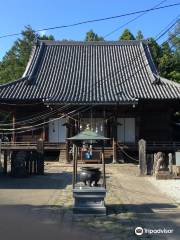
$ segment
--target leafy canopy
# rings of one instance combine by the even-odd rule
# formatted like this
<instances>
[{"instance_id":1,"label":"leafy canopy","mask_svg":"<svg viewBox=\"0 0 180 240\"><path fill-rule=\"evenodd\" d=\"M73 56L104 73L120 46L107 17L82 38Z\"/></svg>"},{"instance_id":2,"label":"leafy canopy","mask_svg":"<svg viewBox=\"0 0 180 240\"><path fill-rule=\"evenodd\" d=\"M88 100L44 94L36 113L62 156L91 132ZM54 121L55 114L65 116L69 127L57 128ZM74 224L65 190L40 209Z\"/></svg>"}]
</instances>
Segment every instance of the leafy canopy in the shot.
<instances>
[{"instance_id":1,"label":"leafy canopy","mask_svg":"<svg viewBox=\"0 0 180 240\"><path fill-rule=\"evenodd\" d=\"M91 30L86 33L85 41L89 41L87 42L92 41L104 41L103 37L99 36L97 36L99 35L93 32L95 31Z\"/></svg>"},{"instance_id":2,"label":"leafy canopy","mask_svg":"<svg viewBox=\"0 0 180 240\"><path fill-rule=\"evenodd\" d=\"M135 38L133 34L127 29L126 28L120 37L119 40L135 40Z\"/></svg>"},{"instance_id":3,"label":"leafy canopy","mask_svg":"<svg viewBox=\"0 0 180 240\"><path fill-rule=\"evenodd\" d=\"M24 31L23 29L22 33L22 37L17 39L14 43L12 47L5 55L0 63L0 83L6 83L12 80L19 79L22 75L28 62L32 47L33 43L36 39L50 40L54 40L54 38L52 35L48 36L44 35L42 37L33 30L30 26L26 26Z\"/></svg>"}]
</instances>

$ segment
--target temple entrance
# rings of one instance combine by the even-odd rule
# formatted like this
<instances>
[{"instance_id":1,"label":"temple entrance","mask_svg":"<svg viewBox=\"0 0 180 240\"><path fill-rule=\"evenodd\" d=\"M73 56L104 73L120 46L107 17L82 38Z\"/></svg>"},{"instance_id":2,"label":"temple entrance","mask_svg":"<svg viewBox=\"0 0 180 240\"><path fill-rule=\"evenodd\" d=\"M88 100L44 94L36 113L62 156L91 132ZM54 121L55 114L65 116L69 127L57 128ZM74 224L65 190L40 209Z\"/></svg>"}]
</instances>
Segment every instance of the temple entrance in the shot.
<instances>
[{"instance_id":1,"label":"temple entrance","mask_svg":"<svg viewBox=\"0 0 180 240\"><path fill-rule=\"evenodd\" d=\"M49 126L49 142L52 143L64 143L66 138L66 127L64 125L66 121L66 119L50 119Z\"/></svg>"},{"instance_id":2,"label":"temple entrance","mask_svg":"<svg viewBox=\"0 0 180 240\"><path fill-rule=\"evenodd\" d=\"M134 143L135 141L135 118L117 118L118 125L117 128L117 137L118 141L120 141L124 143Z\"/></svg>"}]
</instances>

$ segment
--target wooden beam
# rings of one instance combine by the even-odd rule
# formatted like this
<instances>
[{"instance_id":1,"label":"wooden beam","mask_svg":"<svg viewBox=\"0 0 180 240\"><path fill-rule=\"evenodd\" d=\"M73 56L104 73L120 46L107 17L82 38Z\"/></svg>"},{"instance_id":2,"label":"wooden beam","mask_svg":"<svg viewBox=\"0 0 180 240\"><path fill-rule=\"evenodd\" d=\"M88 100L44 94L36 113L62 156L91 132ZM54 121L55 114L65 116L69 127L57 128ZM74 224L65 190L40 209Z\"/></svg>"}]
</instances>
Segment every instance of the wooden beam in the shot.
<instances>
[{"instance_id":1,"label":"wooden beam","mask_svg":"<svg viewBox=\"0 0 180 240\"><path fill-rule=\"evenodd\" d=\"M3 170L4 174L7 174L7 150L4 150L4 167L3 165L4 169Z\"/></svg>"},{"instance_id":2,"label":"wooden beam","mask_svg":"<svg viewBox=\"0 0 180 240\"><path fill-rule=\"evenodd\" d=\"M104 153L104 143L103 141L102 150L102 158L103 172L103 185L106 189L106 181L105 170L105 166Z\"/></svg>"},{"instance_id":3,"label":"wooden beam","mask_svg":"<svg viewBox=\"0 0 180 240\"><path fill-rule=\"evenodd\" d=\"M72 155L73 153L73 171L72 180L73 190L75 187L75 144L73 144Z\"/></svg>"},{"instance_id":4,"label":"wooden beam","mask_svg":"<svg viewBox=\"0 0 180 240\"><path fill-rule=\"evenodd\" d=\"M44 141L41 139L40 138L37 142L37 160L38 158L37 163L37 174L43 175L44 173Z\"/></svg>"},{"instance_id":5,"label":"wooden beam","mask_svg":"<svg viewBox=\"0 0 180 240\"><path fill-rule=\"evenodd\" d=\"M77 182L77 162L78 152L78 148L79 147L75 146L75 185Z\"/></svg>"},{"instance_id":6,"label":"wooden beam","mask_svg":"<svg viewBox=\"0 0 180 240\"><path fill-rule=\"evenodd\" d=\"M115 109L115 113L113 127L113 163L117 163L117 119L116 112L117 112Z\"/></svg>"},{"instance_id":7,"label":"wooden beam","mask_svg":"<svg viewBox=\"0 0 180 240\"><path fill-rule=\"evenodd\" d=\"M11 113L13 114L12 117L12 125L13 129L16 129L15 128L16 126L16 119L15 112ZM12 135L12 142L14 143L16 140L15 134L15 130L14 130L13 130Z\"/></svg>"}]
</instances>

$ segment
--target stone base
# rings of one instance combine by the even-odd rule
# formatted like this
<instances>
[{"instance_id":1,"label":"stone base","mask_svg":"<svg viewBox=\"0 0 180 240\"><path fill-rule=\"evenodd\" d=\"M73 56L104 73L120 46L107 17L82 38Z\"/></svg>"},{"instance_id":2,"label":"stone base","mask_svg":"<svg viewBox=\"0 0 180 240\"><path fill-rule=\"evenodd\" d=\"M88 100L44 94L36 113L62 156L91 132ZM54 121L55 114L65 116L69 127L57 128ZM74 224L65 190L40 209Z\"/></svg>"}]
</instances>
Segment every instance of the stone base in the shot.
<instances>
[{"instance_id":1,"label":"stone base","mask_svg":"<svg viewBox=\"0 0 180 240\"><path fill-rule=\"evenodd\" d=\"M104 200L106 195L106 189L103 187L88 187L84 186L86 187L75 187L75 189L73 189L74 204L73 211L74 214L83 214L106 215L106 209Z\"/></svg>"},{"instance_id":2,"label":"stone base","mask_svg":"<svg viewBox=\"0 0 180 240\"><path fill-rule=\"evenodd\" d=\"M156 179L159 180L163 180L172 179L173 177L172 173L171 175L169 171L159 171L155 173Z\"/></svg>"}]
</instances>

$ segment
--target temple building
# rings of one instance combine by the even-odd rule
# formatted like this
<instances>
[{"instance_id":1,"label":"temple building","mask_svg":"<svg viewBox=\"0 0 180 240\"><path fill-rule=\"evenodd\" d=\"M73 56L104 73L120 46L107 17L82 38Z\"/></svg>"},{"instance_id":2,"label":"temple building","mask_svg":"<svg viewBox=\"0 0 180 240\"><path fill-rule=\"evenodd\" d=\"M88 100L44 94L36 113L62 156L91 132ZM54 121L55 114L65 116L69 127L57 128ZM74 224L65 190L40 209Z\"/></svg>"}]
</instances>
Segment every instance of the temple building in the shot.
<instances>
[{"instance_id":1,"label":"temple building","mask_svg":"<svg viewBox=\"0 0 180 240\"><path fill-rule=\"evenodd\" d=\"M146 140L147 144L147 151L151 152L161 149L172 152L177 150L180 146L180 129L176 119L176 114L180 109L180 84L174 82L163 78L159 74L153 61L147 41L138 41L134 40L130 41L106 42L79 42L41 41L38 40L33 47L30 58L23 76L19 79L0 86L0 110L6 112L12 113L12 124L9 130L9 140L15 143L20 142L35 143L40 137L44 140L48 150L56 151L60 150L62 155L66 152L68 159L69 146L66 139L76 134L86 128L90 128L94 131L111 139L106 142L105 149L108 157L114 154L114 158L118 158L119 146L123 146L126 151L132 153L137 151L137 144L140 139ZM1 133L6 129L1 126Z\"/></svg>"}]
</instances>

